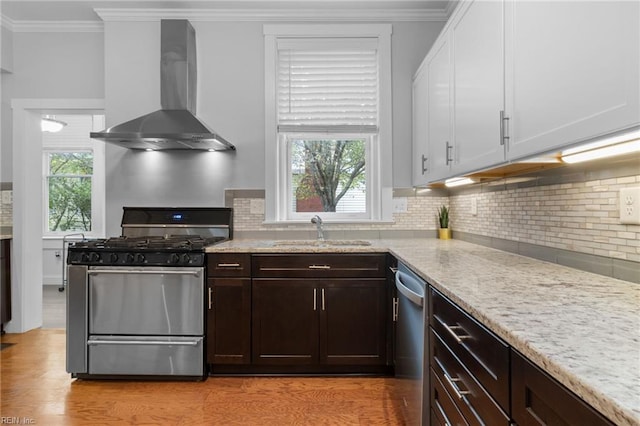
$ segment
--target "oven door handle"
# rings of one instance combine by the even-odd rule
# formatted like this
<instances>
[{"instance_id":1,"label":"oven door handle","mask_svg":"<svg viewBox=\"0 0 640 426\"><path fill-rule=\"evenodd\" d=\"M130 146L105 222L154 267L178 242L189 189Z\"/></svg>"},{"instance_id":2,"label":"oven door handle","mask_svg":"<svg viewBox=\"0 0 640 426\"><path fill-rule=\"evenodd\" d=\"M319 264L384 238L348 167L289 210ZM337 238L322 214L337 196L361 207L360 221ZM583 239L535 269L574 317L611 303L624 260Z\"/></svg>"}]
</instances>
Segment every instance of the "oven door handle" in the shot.
<instances>
[{"instance_id":1,"label":"oven door handle","mask_svg":"<svg viewBox=\"0 0 640 426\"><path fill-rule=\"evenodd\" d=\"M102 345L156 345L179 346L198 346L202 340L202 338L197 338L197 339L185 341L175 341L153 340L88 340L87 344L91 346Z\"/></svg>"},{"instance_id":2,"label":"oven door handle","mask_svg":"<svg viewBox=\"0 0 640 426\"><path fill-rule=\"evenodd\" d=\"M188 271L180 270L129 270L119 269L115 270L107 269L92 269L88 271L88 275L107 274L133 274L156 275L188 275L199 276L201 272L200 270L186 270Z\"/></svg>"}]
</instances>

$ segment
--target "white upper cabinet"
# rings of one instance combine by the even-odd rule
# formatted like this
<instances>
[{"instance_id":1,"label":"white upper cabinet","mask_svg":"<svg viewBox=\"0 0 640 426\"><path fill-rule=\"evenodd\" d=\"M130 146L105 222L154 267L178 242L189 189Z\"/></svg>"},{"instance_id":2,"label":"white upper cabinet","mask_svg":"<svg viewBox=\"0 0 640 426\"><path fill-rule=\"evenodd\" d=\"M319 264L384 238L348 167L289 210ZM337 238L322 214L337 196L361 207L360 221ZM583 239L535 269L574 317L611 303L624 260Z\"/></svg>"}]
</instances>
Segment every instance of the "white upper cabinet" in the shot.
<instances>
[{"instance_id":1,"label":"white upper cabinet","mask_svg":"<svg viewBox=\"0 0 640 426\"><path fill-rule=\"evenodd\" d=\"M428 148L427 144L428 132L428 115L427 111L428 91L428 76L425 65L420 68L413 79L412 94L413 107L412 110L412 145L413 169L412 182L414 186L423 185L427 183L428 171Z\"/></svg>"},{"instance_id":2,"label":"white upper cabinet","mask_svg":"<svg viewBox=\"0 0 640 426\"><path fill-rule=\"evenodd\" d=\"M437 40L432 49L433 54L428 59L427 64L428 88L427 111L427 121L428 125L427 140L428 149L426 163L428 182L444 178L450 176L453 159L453 143L451 135L451 57L449 40L446 36Z\"/></svg>"},{"instance_id":3,"label":"white upper cabinet","mask_svg":"<svg viewBox=\"0 0 640 426\"><path fill-rule=\"evenodd\" d=\"M451 58L448 34L444 33L438 38L413 79L413 139L412 143L413 151L413 185L423 185L450 175L453 154L452 149L450 110L451 106L450 98L451 94L450 82L451 76L450 62Z\"/></svg>"},{"instance_id":4,"label":"white upper cabinet","mask_svg":"<svg viewBox=\"0 0 640 426\"><path fill-rule=\"evenodd\" d=\"M496 165L505 161L505 149L500 130L501 123L500 112L504 110L504 34L503 11L504 3L500 1L477 1L461 5L454 18L450 27L452 48L453 108L453 130L455 159L452 172L463 173Z\"/></svg>"},{"instance_id":5,"label":"white upper cabinet","mask_svg":"<svg viewBox=\"0 0 640 426\"><path fill-rule=\"evenodd\" d=\"M508 158L512 160L552 150L640 124L640 2L636 1L508 1L505 8L506 30L506 113L509 118L508 131Z\"/></svg>"}]
</instances>

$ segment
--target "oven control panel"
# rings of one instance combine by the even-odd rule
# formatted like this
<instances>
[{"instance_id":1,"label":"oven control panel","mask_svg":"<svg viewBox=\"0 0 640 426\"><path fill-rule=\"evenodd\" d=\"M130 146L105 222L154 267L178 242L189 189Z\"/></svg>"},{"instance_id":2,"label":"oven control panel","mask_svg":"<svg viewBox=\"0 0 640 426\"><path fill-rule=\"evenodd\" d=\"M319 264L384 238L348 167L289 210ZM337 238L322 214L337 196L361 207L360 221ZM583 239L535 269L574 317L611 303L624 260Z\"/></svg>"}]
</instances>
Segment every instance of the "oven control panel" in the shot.
<instances>
[{"instance_id":1,"label":"oven control panel","mask_svg":"<svg viewBox=\"0 0 640 426\"><path fill-rule=\"evenodd\" d=\"M103 250L97 251L75 250L69 250L67 261L68 264L95 266L203 266L205 262L205 255L203 252L165 251L139 251L135 252L127 251L117 251Z\"/></svg>"}]
</instances>

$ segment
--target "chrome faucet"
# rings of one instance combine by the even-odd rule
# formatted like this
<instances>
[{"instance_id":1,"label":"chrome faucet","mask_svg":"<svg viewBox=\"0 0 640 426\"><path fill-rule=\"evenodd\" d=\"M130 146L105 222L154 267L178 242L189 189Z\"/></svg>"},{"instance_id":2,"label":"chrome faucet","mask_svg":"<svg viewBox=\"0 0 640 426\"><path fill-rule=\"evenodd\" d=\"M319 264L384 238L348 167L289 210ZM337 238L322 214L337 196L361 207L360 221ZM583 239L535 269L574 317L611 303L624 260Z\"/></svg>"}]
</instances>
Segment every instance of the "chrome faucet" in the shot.
<instances>
[{"instance_id":1,"label":"chrome faucet","mask_svg":"<svg viewBox=\"0 0 640 426\"><path fill-rule=\"evenodd\" d=\"M315 216L311 218L311 223L316 224L317 230L317 237L319 241L323 241L325 240L323 226L323 222L319 215L315 215Z\"/></svg>"}]
</instances>

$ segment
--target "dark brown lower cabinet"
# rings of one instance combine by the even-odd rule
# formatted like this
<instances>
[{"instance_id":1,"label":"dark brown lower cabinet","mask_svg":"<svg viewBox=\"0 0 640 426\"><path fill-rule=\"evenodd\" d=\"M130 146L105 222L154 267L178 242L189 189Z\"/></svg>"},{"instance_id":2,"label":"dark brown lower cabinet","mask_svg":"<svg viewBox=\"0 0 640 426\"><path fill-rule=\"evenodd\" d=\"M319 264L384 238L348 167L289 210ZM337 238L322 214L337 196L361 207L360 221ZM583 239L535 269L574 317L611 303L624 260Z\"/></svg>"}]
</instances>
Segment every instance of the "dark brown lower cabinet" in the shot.
<instances>
[{"instance_id":1,"label":"dark brown lower cabinet","mask_svg":"<svg viewBox=\"0 0 640 426\"><path fill-rule=\"evenodd\" d=\"M384 366L386 362L386 279L264 279L253 279L252 297L253 303L253 323L252 327L253 363L265 365L369 365Z\"/></svg>"},{"instance_id":2,"label":"dark brown lower cabinet","mask_svg":"<svg viewBox=\"0 0 640 426\"><path fill-rule=\"evenodd\" d=\"M11 239L4 239L0 241L0 299L1 303L0 310L0 323L2 326L2 331L4 331L4 325L11 320L11 272L10 251Z\"/></svg>"},{"instance_id":3,"label":"dark brown lower cabinet","mask_svg":"<svg viewBox=\"0 0 640 426\"><path fill-rule=\"evenodd\" d=\"M209 278L207 292L207 363L212 364L250 364L251 358L251 278Z\"/></svg>"},{"instance_id":4,"label":"dark brown lower cabinet","mask_svg":"<svg viewBox=\"0 0 640 426\"><path fill-rule=\"evenodd\" d=\"M561 384L522 356L517 352L512 350L512 415L518 426L532 426L549 425L558 426L567 425L596 426L613 424Z\"/></svg>"}]
</instances>

